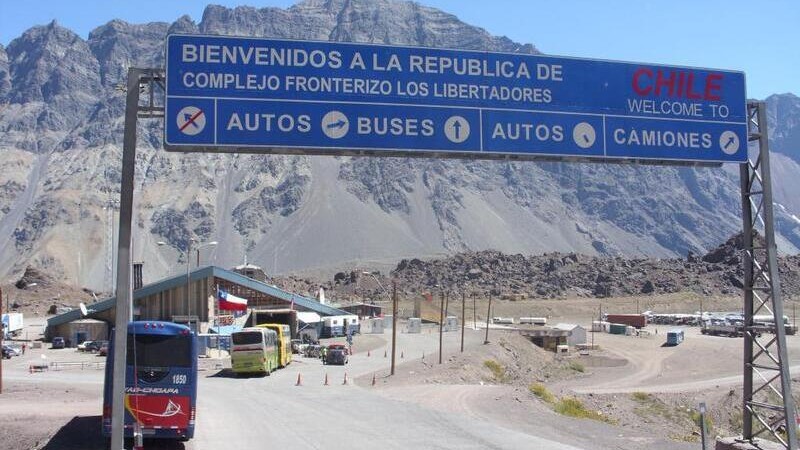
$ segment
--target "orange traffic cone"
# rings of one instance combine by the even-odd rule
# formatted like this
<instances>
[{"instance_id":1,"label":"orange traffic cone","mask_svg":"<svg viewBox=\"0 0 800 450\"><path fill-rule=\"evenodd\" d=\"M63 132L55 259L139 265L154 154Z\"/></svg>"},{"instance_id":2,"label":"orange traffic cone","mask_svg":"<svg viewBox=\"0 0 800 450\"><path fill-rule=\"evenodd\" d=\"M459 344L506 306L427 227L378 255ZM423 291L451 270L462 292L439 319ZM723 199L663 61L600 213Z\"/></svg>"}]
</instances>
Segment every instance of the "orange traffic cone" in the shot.
<instances>
[{"instance_id":1,"label":"orange traffic cone","mask_svg":"<svg viewBox=\"0 0 800 450\"><path fill-rule=\"evenodd\" d=\"M342 382L343 385L347 385L348 383L348 376L346 371L344 374L343 384Z\"/></svg>"},{"instance_id":2,"label":"orange traffic cone","mask_svg":"<svg viewBox=\"0 0 800 450\"><path fill-rule=\"evenodd\" d=\"M373 376L371 385L374 386L376 385L376 376L374 373Z\"/></svg>"},{"instance_id":3,"label":"orange traffic cone","mask_svg":"<svg viewBox=\"0 0 800 450\"><path fill-rule=\"evenodd\" d=\"M298 373L297 378L296 385L294 386L302 386L302 380L301 373Z\"/></svg>"},{"instance_id":4,"label":"orange traffic cone","mask_svg":"<svg viewBox=\"0 0 800 450\"><path fill-rule=\"evenodd\" d=\"M324 386L328 386L329 384L328 375L326 371L324 381Z\"/></svg>"}]
</instances>

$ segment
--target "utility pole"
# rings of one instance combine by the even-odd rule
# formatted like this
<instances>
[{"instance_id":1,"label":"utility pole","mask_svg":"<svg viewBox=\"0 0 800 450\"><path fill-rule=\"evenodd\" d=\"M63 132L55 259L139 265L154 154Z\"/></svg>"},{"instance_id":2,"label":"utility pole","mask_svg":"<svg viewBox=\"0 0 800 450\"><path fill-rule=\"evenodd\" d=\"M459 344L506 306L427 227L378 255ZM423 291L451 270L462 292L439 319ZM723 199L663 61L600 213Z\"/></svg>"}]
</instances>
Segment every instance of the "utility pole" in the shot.
<instances>
[{"instance_id":1,"label":"utility pole","mask_svg":"<svg viewBox=\"0 0 800 450\"><path fill-rule=\"evenodd\" d=\"M465 318L465 294L466 293L462 292L462 310L461 331L461 343L460 350L463 354L464 348L464 340Z\"/></svg>"},{"instance_id":2,"label":"utility pole","mask_svg":"<svg viewBox=\"0 0 800 450\"><path fill-rule=\"evenodd\" d=\"M477 331L477 325L476 306L476 297L474 292L472 293L473 305L473 329Z\"/></svg>"},{"instance_id":3,"label":"utility pole","mask_svg":"<svg viewBox=\"0 0 800 450\"><path fill-rule=\"evenodd\" d=\"M445 295L443 289L440 292L440 314L439 337L439 358L438 363L442 365L443 331L444 309L444 303Z\"/></svg>"},{"instance_id":4,"label":"utility pole","mask_svg":"<svg viewBox=\"0 0 800 450\"><path fill-rule=\"evenodd\" d=\"M491 312L491 304L492 298L490 294L489 298L487 311L485 336L484 345L489 344L489 328Z\"/></svg>"},{"instance_id":5,"label":"utility pole","mask_svg":"<svg viewBox=\"0 0 800 450\"><path fill-rule=\"evenodd\" d=\"M395 362L396 346L397 316L397 311L398 307L397 300L397 285L395 279L392 282L393 291L392 289L392 299L393 303L392 310L392 350L390 375L395 375Z\"/></svg>"}]
</instances>

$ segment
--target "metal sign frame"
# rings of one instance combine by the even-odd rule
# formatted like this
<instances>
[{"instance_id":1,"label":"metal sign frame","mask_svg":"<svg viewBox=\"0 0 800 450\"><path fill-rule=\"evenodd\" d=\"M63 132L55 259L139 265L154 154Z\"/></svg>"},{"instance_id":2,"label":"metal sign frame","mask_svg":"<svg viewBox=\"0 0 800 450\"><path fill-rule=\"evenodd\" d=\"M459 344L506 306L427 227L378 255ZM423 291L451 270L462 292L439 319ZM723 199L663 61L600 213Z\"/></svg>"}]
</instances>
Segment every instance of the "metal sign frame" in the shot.
<instances>
[{"instance_id":1,"label":"metal sign frame","mask_svg":"<svg viewBox=\"0 0 800 450\"><path fill-rule=\"evenodd\" d=\"M762 435L770 435L788 450L797 450L796 412L792 397L785 329L777 324L783 324L783 308L777 264L777 247L775 242L771 176L769 160L766 109L764 102L749 102L748 107L748 128L750 141L758 141L758 156L740 165L744 246L744 295L745 329L743 375L744 380L742 440L753 443ZM115 323L117 330L126 330L129 319L132 296L131 267L131 240L137 128L138 118L163 119L165 111L164 106L157 104L154 91L164 89L165 72L161 69L129 68L128 73L123 149L116 293L117 302ZM111 449L123 449L124 403L126 344L126 333L115 333ZM774 336L761 337L753 319L755 314L765 309L772 313L776 326ZM763 228L767 246L761 247L754 243L753 236L759 223ZM651 165L694 165L645 160L636 162ZM574 158L540 158L535 159L568 162L581 160ZM631 163L627 160L603 160L604 163ZM140 104L142 91L146 93L146 103ZM354 155L372 155L372 152L355 152ZM292 153L274 148L274 153ZM441 157L459 157L450 153ZM424 157L440 157L427 153ZM380 156L390 156L381 151ZM508 157L501 159L524 159Z\"/></svg>"},{"instance_id":2,"label":"metal sign frame","mask_svg":"<svg viewBox=\"0 0 800 450\"><path fill-rule=\"evenodd\" d=\"M332 78L362 77L371 81L413 82L435 84L473 83L471 87L520 87L553 90L553 102L529 103L522 101L439 97L435 95L403 96L399 91L375 96L337 92L298 91L290 94L283 88L241 89L211 85L189 87L177 82L181 75L168 75L166 81L166 109L164 148L172 152L198 152L432 158L636 163L666 165L718 166L727 162L744 162L746 155L746 121L745 74L739 71L684 66L534 54L381 44L264 38L216 35L169 34L166 46L166 66L172 74L219 76L244 77L291 78L295 77ZM272 110L276 104L291 111L298 108L314 116L318 108L336 108L342 111L386 107L407 112L414 110L442 111L446 115L480 116L475 122L465 119L481 142L480 148L431 148L421 141L412 146L397 146L391 142L397 137L383 136L381 145L361 145L341 139L328 139L323 135L311 142L279 142L265 136L256 142L228 142L222 138L247 134L225 132L216 127L223 110L255 107L251 104ZM695 76L725 76L723 99L733 97L731 101L690 96L692 82L686 81L686 98L676 95L663 96L658 100L692 103L707 111L697 116L626 109L618 97L632 88L627 85L639 69L680 75L674 82L684 87L683 74L690 80ZM355 72L347 64L352 54L371 56L390 56L461 57L485 63L514 61L529 66L535 85L480 75L415 73L407 68L394 72L367 67ZM297 68L293 66L251 66L244 62L227 65L198 59L190 62L173 61L178 44L206 46L213 45L247 46L250 51L257 45L281 50L340 51L340 66L335 68ZM688 123L686 131L705 132L714 136L712 147L692 149L692 155L672 156L671 152L685 150L675 146L667 154L655 155L667 147L665 143L622 152L610 137L615 120L617 127L638 130ZM488 124L512 121L543 125L555 117L568 136L561 143L531 141L513 145L527 150L483 148ZM581 123L597 131L597 142L606 154L598 154L595 147L567 150L567 142L573 140L572 120L601 123ZM726 126L738 136L736 155L701 156L717 146L714 128ZM182 137L174 121L190 105L202 118L204 130ZM551 65L571 74L557 79L539 78L538 67ZM727 119L709 112L718 101L736 115ZM501 142L486 138L487 147ZM297 138L296 133L284 133Z\"/></svg>"}]
</instances>

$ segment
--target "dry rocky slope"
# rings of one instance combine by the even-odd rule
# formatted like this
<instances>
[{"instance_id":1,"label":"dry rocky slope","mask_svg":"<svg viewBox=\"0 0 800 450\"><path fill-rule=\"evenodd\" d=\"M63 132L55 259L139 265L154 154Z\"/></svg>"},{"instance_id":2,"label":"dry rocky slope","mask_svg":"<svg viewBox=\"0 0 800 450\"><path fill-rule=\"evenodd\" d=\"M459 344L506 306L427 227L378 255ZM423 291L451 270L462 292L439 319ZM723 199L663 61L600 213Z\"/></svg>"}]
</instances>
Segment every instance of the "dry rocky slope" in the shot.
<instances>
[{"instance_id":1,"label":"dry rocky slope","mask_svg":"<svg viewBox=\"0 0 800 450\"><path fill-rule=\"evenodd\" d=\"M139 128L133 258L145 261L145 278L157 280L175 268L190 238L223 243L215 249L203 249L203 259L226 267L240 262L246 257L274 274L419 257L492 249L506 253L573 252L597 256L668 257L703 252L740 228L737 167L689 168L612 165L372 158L174 154L162 151L162 123L142 119ZM532 53L539 52L533 45L516 43L459 21L455 16L411 2L395 0L307 0L287 9L208 6L198 24L185 16L172 23L131 24L117 19L94 29L86 40L55 22L32 28L0 50L0 251L0 278L14 280L29 266L40 268L71 284L102 290L111 289L114 233L120 175L124 97L117 87L125 81L126 67L162 67L164 35L174 32L365 42ZM800 100L792 94L767 98L775 151L773 155L780 247L789 254L800 249L800 168L797 140Z\"/></svg>"},{"instance_id":2,"label":"dry rocky slope","mask_svg":"<svg viewBox=\"0 0 800 450\"><path fill-rule=\"evenodd\" d=\"M656 259L635 259L590 256L573 253L553 253L531 256L505 254L495 251L459 253L451 257L427 260L415 259L403 259L390 274L374 273L380 285L370 276L365 276L358 271L338 272L332 280L320 281L294 277L280 277L270 280L275 284L297 292L314 295L321 286L329 291L327 296L339 300L387 299L383 288L389 288L393 279L397 282L399 294L405 298L438 292L440 287L449 292L461 292L481 298L493 297L507 300L577 298L604 298L643 295L657 295L690 292L705 296L732 297L741 295L743 274L742 261L742 241L740 233L703 255L688 254L686 258ZM779 269L782 292L788 297L800 296L800 255L779 257Z\"/></svg>"}]
</instances>

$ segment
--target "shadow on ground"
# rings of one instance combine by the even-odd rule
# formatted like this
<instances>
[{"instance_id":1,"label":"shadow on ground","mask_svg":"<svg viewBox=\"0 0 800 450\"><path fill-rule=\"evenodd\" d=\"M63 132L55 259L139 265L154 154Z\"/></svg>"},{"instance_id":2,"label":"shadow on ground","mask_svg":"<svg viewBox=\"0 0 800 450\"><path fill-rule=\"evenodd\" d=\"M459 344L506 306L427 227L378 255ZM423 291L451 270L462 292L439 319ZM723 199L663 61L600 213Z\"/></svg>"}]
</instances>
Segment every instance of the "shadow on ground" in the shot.
<instances>
[{"instance_id":1,"label":"shadow on ground","mask_svg":"<svg viewBox=\"0 0 800 450\"><path fill-rule=\"evenodd\" d=\"M101 435L101 416L86 416L84 417L75 417L58 430L41 450L107 450L107 439ZM182 450L186 449L184 443L178 441L160 440L145 440L145 449ZM132 449L132 443L130 439L126 439L125 448Z\"/></svg>"},{"instance_id":2,"label":"shadow on ground","mask_svg":"<svg viewBox=\"0 0 800 450\"><path fill-rule=\"evenodd\" d=\"M106 448L106 443L101 433L101 416L86 416L82 417L74 417L57 431L41 450L98 450Z\"/></svg>"}]
</instances>

